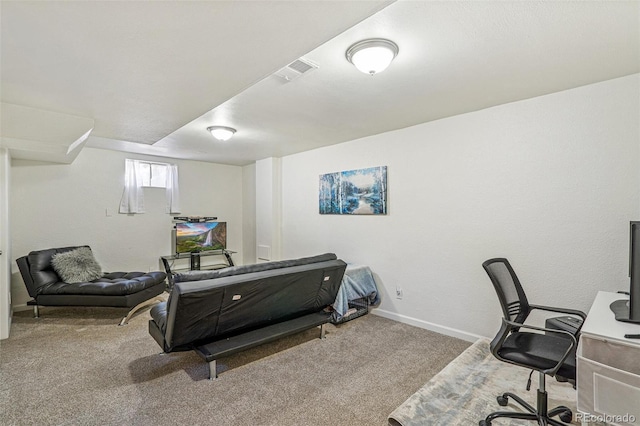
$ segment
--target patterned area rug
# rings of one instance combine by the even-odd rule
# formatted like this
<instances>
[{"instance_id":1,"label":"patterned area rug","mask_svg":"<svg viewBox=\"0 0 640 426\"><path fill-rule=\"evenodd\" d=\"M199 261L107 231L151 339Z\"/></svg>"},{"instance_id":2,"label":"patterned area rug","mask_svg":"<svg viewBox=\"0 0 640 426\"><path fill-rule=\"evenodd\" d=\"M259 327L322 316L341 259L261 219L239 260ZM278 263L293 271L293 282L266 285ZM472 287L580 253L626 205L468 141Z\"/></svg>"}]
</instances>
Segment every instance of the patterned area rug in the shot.
<instances>
[{"instance_id":1,"label":"patterned area rug","mask_svg":"<svg viewBox=\"0 0 640 426\"><path fill-rule=\"evenodd\" d=\"M510 400L508 407L501 407L497 404L496 397L504 392L513 392L535 407L538 372L533 373L531 391L526 392L526 384L530 370L508 364L500 361L491 355L489 348L489 340L483 339L476 342L455 359L394 411L389 415L389 424L393 426L477 425L480 420L493 411L511 411L520 410L519 406ZM546 388L549 398L549 408L563 405L573 409L575 420L576 392L570 384L557 382L554 378L547 377ZM520 420L498 419L492 422L493 425L533 425L537 423ZM573 424L580 424L574 420Z\"/></svg>"}]
</instances>

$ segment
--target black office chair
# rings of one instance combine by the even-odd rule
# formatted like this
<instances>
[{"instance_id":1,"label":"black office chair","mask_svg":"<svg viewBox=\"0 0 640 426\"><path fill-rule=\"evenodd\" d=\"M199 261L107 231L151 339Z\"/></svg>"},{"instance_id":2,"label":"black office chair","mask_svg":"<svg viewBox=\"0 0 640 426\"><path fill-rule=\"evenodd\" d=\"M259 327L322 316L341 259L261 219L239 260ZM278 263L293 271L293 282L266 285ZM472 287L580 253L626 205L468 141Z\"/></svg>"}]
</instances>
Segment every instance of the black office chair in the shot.
<instances>
[{"instance_id":1,"label":"black office chair","mask_svg":"<svg viewBox=\"0 0 640 426\"><path fill-rule=\"evenodd\" d=\"M484 262L483 266L495 287L503 312L502 326L490 345L491 352L499 360L539 372L539 387L537 393L537 407L535 408L514 394L507 392L497 397L497 401L500 406L507 406L509 397L525 408L528 412L502 411L492 413L479 422L479 426L490 426L492 420L501 417L536 421L540 425L566 425L550 417L558 416L564 422L571 422L573 415L569 407L561 406L548 410L548 398L545 389L545 375L556 376L575 381L576 373L576 362L575 357L579 328L575 334L562 330L543 328L524 324L531 311L536 309L578 316L584 320L586 316L582 311L529 304L521 285L512 267L506 258L494 258ZM521 331L526 329L531 331Z\"/></svg>"}]
</instances>

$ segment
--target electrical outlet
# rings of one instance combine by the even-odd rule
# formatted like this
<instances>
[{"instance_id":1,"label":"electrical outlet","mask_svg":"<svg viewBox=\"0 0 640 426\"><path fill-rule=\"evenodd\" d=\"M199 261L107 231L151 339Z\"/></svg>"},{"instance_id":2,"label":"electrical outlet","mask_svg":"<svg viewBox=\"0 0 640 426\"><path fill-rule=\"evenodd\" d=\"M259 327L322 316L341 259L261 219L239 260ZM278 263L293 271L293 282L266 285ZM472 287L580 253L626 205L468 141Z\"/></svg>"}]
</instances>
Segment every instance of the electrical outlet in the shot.
<instances>
[{"instance_id":1,"label":"electrical outlet","mask_svg":"<svg viewBox=\"0 0 640 426\"><path fill-rule=\"evenodd\" d=\"M402 299L403 295L403 292L401 288L400 287L396 287L396 298L398 299Z\"/></svg>"}]
</instances>

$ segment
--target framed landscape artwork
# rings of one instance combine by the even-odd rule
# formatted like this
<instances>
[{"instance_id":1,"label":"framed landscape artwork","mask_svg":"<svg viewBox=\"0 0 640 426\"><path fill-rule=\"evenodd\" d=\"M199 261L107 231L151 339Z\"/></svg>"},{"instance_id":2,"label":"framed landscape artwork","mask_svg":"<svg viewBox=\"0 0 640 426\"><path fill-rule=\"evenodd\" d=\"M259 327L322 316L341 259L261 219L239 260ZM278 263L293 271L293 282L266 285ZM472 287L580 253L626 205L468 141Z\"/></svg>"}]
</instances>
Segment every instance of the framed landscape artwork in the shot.
<instances>
[{"instance_id":1,"label":"framed landscape artwork","mask_svg":"<svg viewBox=\"0 0 640 426\"><path fill-rule=\"evenodd\" d=\"M325 214L378 215L387 213L387 166L369 168L331 173L320 175L319 198L319 214Z\"/></svg>"}]
</instances>

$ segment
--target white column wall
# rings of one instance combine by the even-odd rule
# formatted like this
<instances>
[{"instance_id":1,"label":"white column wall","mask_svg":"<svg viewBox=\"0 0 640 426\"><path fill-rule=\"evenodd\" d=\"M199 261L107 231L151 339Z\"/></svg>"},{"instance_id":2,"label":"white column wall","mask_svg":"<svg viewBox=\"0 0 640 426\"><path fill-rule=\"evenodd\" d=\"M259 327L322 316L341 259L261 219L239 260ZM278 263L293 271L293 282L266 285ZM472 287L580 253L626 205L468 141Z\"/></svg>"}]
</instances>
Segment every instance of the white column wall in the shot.
<instances>
[{"instance_id":1,"label":"white column wall","mask_svg":"<svg viewBox=\"0 0 640 426\"><path fill-rule=\"evenodd\" d=\"M277 158L267 158L256 162L255 168L256 186L256 204L255 208L256 216L256 257L258 262L261 262L281 259L281 191L282 186L281 181L281 159Z\"/></svg>"},{"instance_id":2,"label":"white column wall","mask_svg":"<svg viewBox=\"0 0 640 426\"><path fill-rule=\"evenodd\" d=\"M253 264L257 262L256 255L256 167L255 163L243 167L243 245L244 251L243 256L245 264Z\"/></svg>"},{"instance_id":3,"label":"white column wall","mask_svg":"<svg viewBox=\"0 0 640 426\"><path fill-rule=\"evenodd\" d=\"M533 303L564 306L587 310L598 290L616 291L628 288L628 221L640 219L640 133L639 74L474 112L282 158L283 258L334 252L345 261L369 265L377 276L383 301L377 312L387 317L469 339L495 335L501 314L493 288L480 264L491 257L508 257ZM318 184L319 174L382 165L388 166L388 216L353 216L323 215L318 214ZM395 287L403 289L403 299L396 299Z\"/></svg>"},{"instance_id":4,"label":"white column wall","mask_svg":"<svg viewBox=\"0 0 640 426\"><path fill-rule=\"evenodd\" d=\"M28 297L14 259L33 250L87 244L91 246L97 259L105 271L159 270L159 256L171 254L172 242L173 215L165 213L165 190L161 188L144 188L146 213L134 215L119 214L118 209L124 186L124 163L126 158L131 158L174 163L178 164L181 196L182 216L217 216L218 220L227 222L227 247L237 252L233 257L237 264L243 264L242 167L193 161L165 159L90 148L85 148L71 165L66 165L20 160L13 160L12 175L11 229L12 233L14 307L23 307Z\"/></svg>"},{"instance_id":5,"label":"white column wall","mask_svg":"<svg viewBox=\"0 0 640 426\"><path fill-rule=\"evenodd\" d=\"M11 303L11 289L10 282L11 260L10 235L10 216L9 212L10 184L10 176L11 160L8 150L4 148L0 148L0 250L2 253L0 256L0 339L5 339L9 337L12 314Z\"/></svg>"}]
</instances>

